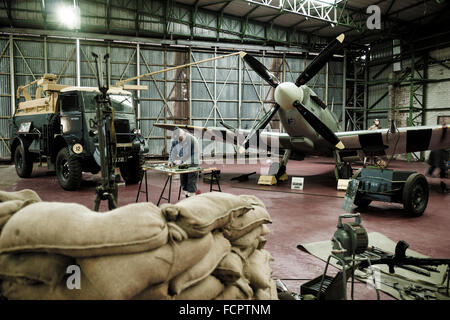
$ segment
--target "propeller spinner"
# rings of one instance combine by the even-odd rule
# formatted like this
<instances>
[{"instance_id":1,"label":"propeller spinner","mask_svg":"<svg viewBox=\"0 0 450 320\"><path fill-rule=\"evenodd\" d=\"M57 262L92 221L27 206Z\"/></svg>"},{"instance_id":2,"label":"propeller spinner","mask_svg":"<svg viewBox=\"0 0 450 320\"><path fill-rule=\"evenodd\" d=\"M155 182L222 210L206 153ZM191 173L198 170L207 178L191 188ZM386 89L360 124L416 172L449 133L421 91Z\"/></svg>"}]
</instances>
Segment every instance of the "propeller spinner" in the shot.
<instances>
[{"instance_id":1,"label":"propeller spinner","mask_svg":"<svg viewBox=\"0 0 450 320\"><path fill-rule=\"evenodd\" d=\"M316 116L307 108L302 104L303 96L303 90L299 87L306 83L319 72L322 67L327 63L332 56L335 50L341 46L345 36L342 34L328 44L303 72L298 77L295 84L287 82L281 84L278 79L260 62L255 58L247 53L243 52L241 56L257 74L273 87L275 88L275 101L277 102L260 120L252 129L245 139L239 150L242 154L249 146L249 142L254 136L259 134L259 131L265 128L277 112L281 106L291 106L295 107L308 123L327 141L339 149L343 149L344 146L337 136Z\"/></svg>"}]
</instances>

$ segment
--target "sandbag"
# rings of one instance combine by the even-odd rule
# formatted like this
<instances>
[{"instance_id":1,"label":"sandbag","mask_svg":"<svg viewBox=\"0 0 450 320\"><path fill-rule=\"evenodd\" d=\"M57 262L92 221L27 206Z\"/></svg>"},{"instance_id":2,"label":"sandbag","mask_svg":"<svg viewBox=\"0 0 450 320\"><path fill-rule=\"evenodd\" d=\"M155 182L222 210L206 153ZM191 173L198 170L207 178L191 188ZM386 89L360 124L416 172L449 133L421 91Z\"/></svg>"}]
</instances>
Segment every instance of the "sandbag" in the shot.
<instances>
[{"instance_id":1,"label":"sandbag","mask_svg":"<svg viewBox=\"0 0 450 320\"><path fill-rule=\"evenodd\" d=\"M175 242L171 242L155 250L132 254L103 256L99 257L81 258L76 259L86 277L100 292L104 293L107 299L131 299L140 293L145 289L153 285L168 281L198 263L210 250L214 242L213 235L210 233L201 238L191 239L185 240L179 243Z\"/></svg>"},{"instance_id":2,"label":"sandbag","mask_svg":"<svg viewBox=\"0 0 450 320\"><path fill-rule=\"evenodd\" d=\"M95 289L83 274L81 272L81 289L68 289L64 282L59 283L55 288L45 284L35 284L31 285L18 280L4 280L0 285L1 291L4 296L10 300L101 300L105 299L102 293Z\"/></svg>"},{"instance_id":3,"label":"sandbag","mask_svg":"<svg viewBox=\"0 0 450 320\"><path fill-rule=\"evenodd\" d=\"M259 206L265 208L266 208L265 204L257 197L253 195L240 195L239 197L244 200L250 204L254 206Z\"/></svg>"},{"instance_id":4,"label":"sandbag","mask_svg":"<svg viewBox=\"0 0 450 320\"><path fill-rule=\"evenodd\" d=\"M0 216L0 234L5 224L8 222L12 215L8 215L4 216Z\"/></svg>"},{"instance_id":5,"label":"sandbag","mask_svg":"<svg viewBox=\"0 0 450 320\"><path fill-rule=\"evenodd\" d=\"M226 283L232 283L236 281L243 276L243 260L240 256L235 253L230 251L226 255L221 261L214 271L213 270L213 274L222 281Z\"/></svg>"},{"instance_id":6,"label":"sandbag","mask_svg":"<svg viewBox=\"0 0 450 320\"><path fill-rule=\"evenodd\" d=\"M255 300L278 300L278 295L276 286L276 282L272 279L271 279L269 287L265 289L257 289L255 293Z\"/></svg>"},{"instance_id":7,"label":"sandbag","mask_svg":"<svg viewBox=\"0 0 450 320\"><path fill-rule=\"evenodd\" d=\"M30 201L20 200L9 200L4 202L0 202L0 217L4 216L11 215L18 211L23 207L25 203L29 204L31 203Z\"/></svg>"},{"instance_id":8,"label":"sandbag","mask_svg":"<svg viewBox=\"0 0 450 320\"><path fill-rule=\"evenodd\" d=\"M253 299L253 291L249 284L248 280L244 278L239 278L235 283L227 285L224 290L220 295L215 298L215 300L249 300Z\"/></svg>"},{"instance_id":9,"label":"sandbag","mask_svg":"<svg viewBox=\"0 0 450 320\"><path fill-rule=\"evenodd\" d=\"M187 198L175 204L165 204L161 205L161 210L168 221L173 221L186 231L189 237L200 237L216 229L221 228L230 223L234 218L239 216L252 209L252 206L245 200L235 195L219 192L210 192Z\"/></svg>"},{"instance_id":10,"label":"sandbag","mask_svg":"<svg viewBox=\"0 0 450 320\"><path fill-rule=\"evenodd\" d=\"M173 297L176 300L211 300L218 296L224 289L224 285L214 276L209 276L204 279L195 285L190 287L183 291L179 294Z\"/></svg>"},{"instance_id":11,"label":"sandbag","mask_svg":"<svg viewBox=\"0 0 450 320\"><path fill-rule=\"evenodd\" d=\"M170 293L174 294L178 294L187 288L199 282L204 279L214 271L214 270L227 253L230 252L231 246L228 240L223 237L222 233L216 233L213 235L214 239L212 247L206 255L193 266L172 279L169 284Z\"/></svg>"},{"instance_id":12,"label":"sandbag","mask_svg":"<svg viewBox=\"0 0 450 320\"><path fill-rule=\"evenodd\" d=\"M270 286L271 276L272 271L269 264L273 259L269 252L263 249L264 250L255 250L253 254L248 258L247 263L244 267L244 276L250 281L250 285L255 289L265 289Z\"/></svg>"},{"instance_id":13,"label":"sandbag","mask_svg":"<svg viewBox=\"0 0 450 320\"><path fill-rule=\"evenodd\" d=\"M224 228L224 236L231 241L233 241L245 235L263 224L272 223L270 216L266 209L262 207L258 206L253 206L253 210L251 210L233 220L230 225L229 225Z\"/></svg>"},{"instance_id":14,"label":"sandbag","mask_svg":"<svg viewBox=\"0 0 450 320\"><path fill-rule=\"evenodd\" d=\"M244 261L248 261L247 260L252 253L258 248L259 244L259 239L255 239L250 245L246 247L242 247L232 246L231 251L235 253L241 257Z\"/></svg>"},{"instance_id":15,"label":"sandbag","mask_svg":"<svg viewBox=\"0 0 450 320\"><path fill-rule=\"evenodd\" d=\"M261 225L241 237L234 240L230 241L233 246L240 247L244 248L253 245L256 239L257 240L261 240L264 235L268 233L267 232L268 228L265 228ZM259 243L258 246L259 248Z\"/></svg>"},{"instance_id":16,"label":"sandbag","mask_svg":"<svg viewBox=\"0 0 450 320\"><path fill-rule=\"evenodd\" d=\"M258 244L257 249L264 249L265 245L266 245L267 241L265 237L260 236L259 238L258 236Z\"/></svg>"},{"instance_id":17,"label":"sandbag","mask_svg":"<svg viewBox=\"0 0 450 320\"><path fill-rule=\"evenodd\" d=\"M270 230L268 226L266 225L268 224L263 224L262 227L261 236L266 236L264 235L270 234L271 231Z\"/></svg>"},{"instance_id":18,"label":"sandbag","mask_svg":"<svg viewBox=\"0 0 450 320\"><path fill-rule=\"evenodd\" d=\"M163 282L163 283L155 285L153 285L145 289L140 293L131 299L136 300L173 300L172 296L170 296L168 292L169 290L169 283L167 282Z\"/></svg>"},{"instance_id":19,"label":"sandbag","mask_svg":"<svg viewBox=\"0 0 450 320\"><path fill-rule=\"evenodd\" d=\"M61 254L76 257L83 257L130 253L154 249L166 244L168 240L168 230L166 222L158 207L150 203L137 203L124 206L105 213L100 213L92 211L86 207L75 203L38 202L27 206L14 214L4 227L0 236L0 253L23 251L34 252L47 252Z\"/></svg>"},{"instance_id":20,"label":"sandbag","mask_svg":"<svg viewBox=\"0 0 450 320\"><path fill-rule=\"evenodd\" d=\"M51 287L55 287L66 275L67 267L75 264L75 260L73 258L66 256L54 254L38 253L16 253L12 254L0 254L0 279L9 279L19 277L43 283Z\"/></svg>"},{"instance_id":21,"label":"sandbag","mask_svg":"<svg viewBox=\"0 0 450 320\"><path fill-rule=\"evenodd\" d=\"M33 200L8 200L4 202L0 202L0 232L4 226L11 217L11 216L22 208L28 205L29 204L33 203Z\"/></svg>"},{"instance_id":22,"label":"sandbag","mask_svg":"<svg viewBox=\"0 0 450 320\"><path fill-rule=\"evenodd\" d=\"M185 240L189 238L189 235L179 226L175 223L173 222L169 222L167 223L169 235L169 239L173 241L177 241L179 242Z\"/></svg>"},{"instance_id":23,"label":"sandbag","mask_svg":"<svg viewBox=\"0 0 450 320\"><path fill-rule=\"evenodd\" d=\"M24 201L29 200L31 203L38 202L42 201L38 194L34 191L30 189L22 189L24 190L10 192L6 191L1 191L0 189L0 202L3 202L11 200L20 200Z\"/></svg>"}]
</instances>

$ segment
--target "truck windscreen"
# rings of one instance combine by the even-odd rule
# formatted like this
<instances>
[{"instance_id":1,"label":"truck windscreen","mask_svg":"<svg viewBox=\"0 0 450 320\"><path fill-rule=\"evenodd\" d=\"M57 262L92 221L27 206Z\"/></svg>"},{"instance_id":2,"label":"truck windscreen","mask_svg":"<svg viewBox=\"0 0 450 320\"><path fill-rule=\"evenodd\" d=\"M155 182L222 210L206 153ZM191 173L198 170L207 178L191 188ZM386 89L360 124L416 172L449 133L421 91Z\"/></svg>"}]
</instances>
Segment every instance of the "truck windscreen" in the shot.
<instances>
[{"instance_id":1,"label":"truck windscreen","mask_svg":"<svg viewBox=\"0 0 450 320\"><path fill-rule=\"evenodd\" d=\"M109 96L111 103L112 107L116 112L123 113L127 113L134 114L134 110L132 102L132 95L126 95L110 94ZM89 93L85 95L85 112L95 112L96 110L95 93Z\"/></svg>"},{"instance_id":2,"label":"truck windscreen","mask_svg":"<svg viewBox=\"0 0 450 320\"><path fill-rule=\"evenodd\" d=\"M130 113L134 113L134 110L132 102L132 96L130 95L109 95L110 99L113 109L117 112Z\"/></svg>"}]
</instances>

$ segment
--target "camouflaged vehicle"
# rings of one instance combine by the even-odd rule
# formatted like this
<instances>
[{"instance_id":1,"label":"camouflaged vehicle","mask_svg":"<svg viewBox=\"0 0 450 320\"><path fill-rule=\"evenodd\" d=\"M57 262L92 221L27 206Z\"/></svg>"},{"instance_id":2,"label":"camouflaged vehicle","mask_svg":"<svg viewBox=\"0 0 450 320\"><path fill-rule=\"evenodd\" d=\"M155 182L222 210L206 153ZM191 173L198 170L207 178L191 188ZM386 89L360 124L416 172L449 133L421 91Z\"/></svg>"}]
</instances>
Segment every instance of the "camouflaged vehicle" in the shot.
<instances>
[{"instance_id":1,"label":"camouflaged vehicle","mask_svg":"<svg viewBox=\"0 0 450 320\"><path fill-rule=\"evenodd\" d=\"M101 169L98 146L98 137L96 129L96 106L95 97L99 92L97 88L91 87L78 87L56 84L56 75L46 74L41 78L17 89L17 97L24 96L26 101L19 103L11 120L11 156L14 161L17 173L21 177L26 178L30 177L33 169L33 163L46 161L48 170L55 171L60 185L67 190L74 190L78 189L82 180L82 172L98 173ZM111 87L108 93L114 113L114 124L117 142L116 146L117 154L116 164L126 184L133 184L139 182L143 175L144 154L148 151L148 146L138 130L132 94L121 87ZM27 88L37 82L36 98L32 100Z\"/></svg>"}]
</instances>

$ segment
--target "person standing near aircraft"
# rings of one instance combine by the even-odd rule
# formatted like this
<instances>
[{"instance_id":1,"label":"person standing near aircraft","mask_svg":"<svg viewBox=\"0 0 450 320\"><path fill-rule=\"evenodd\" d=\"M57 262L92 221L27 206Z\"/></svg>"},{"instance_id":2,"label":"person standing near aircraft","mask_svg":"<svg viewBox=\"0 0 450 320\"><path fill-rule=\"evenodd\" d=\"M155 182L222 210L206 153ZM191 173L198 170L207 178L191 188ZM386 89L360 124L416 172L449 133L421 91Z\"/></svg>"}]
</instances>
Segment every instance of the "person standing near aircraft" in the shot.
<instances>
[{"instance_id":1,"label":"person standing near aircraft","mask_svg":"<svg viewBox=\"0 0 450 320\"><path fill-rule=\"evenodd\" d=\"M387 167L387 163L381 157L375 156L374 158L373 156L374 165L375 163L378 167L383 168ZM376 119L372 122L374 123L367 129L370 130L376 130L381 129L380 123L380 119ZM366 157L365 160L366 162Z\"/></svg>"},{"instance_id":2,"label":"person standing near aircraft","mask_svg":"<svg viewBox=\"0 0 450 320\"><path fill-rule=\"evenodd\" d=\"M440 149L438 150L432 150L430 153L429 158L427 162L430 166L427 172L427 175L431 177L436 168L440 168L440 178L442 179L446 177L446 170L447 164L449 157L449 152L445 149Z\"/></svg>"},{"instance_id":3,"label":"person standing near aircraft","mask_svg":"<svg viewBox=\"0 0 450 320\"><path fill-rule=\"evenodd\" d=\"M373 122L373 124L367 129L370 130L376 130L381 129L380 122L380 120L379 119L375 119Z\"/></svg>"},{"instance_id":4,"label":"person standing near aircraft","mask_svg":"<svg viewBox=\"0 0 450 320\"><path fill-rule=\"evenodd\" d=\"M185 165L188 167L198 167L200 162L199 153L199 143L196 137L181 129L173 131L171 142L171 148L169 155L168 166L171 167L177 164ZM180 183L186 197L189 197L195 194L197 190L199 172L192 172L190 173L186 173L180 174Z\"/></svg>"}]
</instances>

